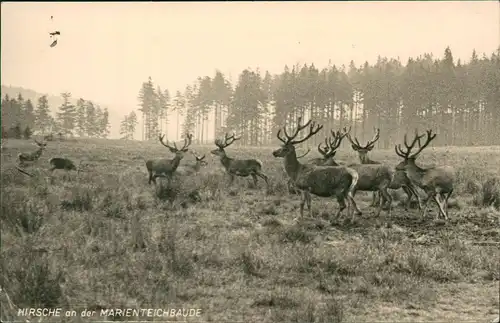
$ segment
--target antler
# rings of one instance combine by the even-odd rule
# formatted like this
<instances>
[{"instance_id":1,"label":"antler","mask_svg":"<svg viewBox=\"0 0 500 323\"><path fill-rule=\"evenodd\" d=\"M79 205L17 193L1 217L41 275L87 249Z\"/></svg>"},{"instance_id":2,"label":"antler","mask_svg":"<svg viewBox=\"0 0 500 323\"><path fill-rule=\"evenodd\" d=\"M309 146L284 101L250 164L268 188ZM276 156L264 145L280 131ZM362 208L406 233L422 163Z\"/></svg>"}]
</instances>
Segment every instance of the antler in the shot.
<instances>
[{"instance_id":1,"label":"antler","mask_svg":"<svg viewBox=\"0 0 500 323\"><path fill-rule=\"evenodd\" d=\"M198 161L202 161L206 156L204 155L200 157L197 155L196 154L194 151L191 151L191 152L196 159Z\"/></svg>"},{"instance_id":2,"label":"antler","mask_svg":"<svg viewBox=\"0 0 500 323\"><path fill-rule=\"evenodd\" d=\"M378 128L374 128L375 133L372 139L368 141L366 145L364 146L361 145L358 140L356 136L353 141L350 135L347 136L348 139L354 147L354 148L359 149L365 149L370 150L374 148L374 144L379 140L380 136L380 129Z\"/></svg>"},{"instance_id":3,"label":"antler","mask_svg":"<svg viewBox=\"0 0 500 323\"><path fill-rule=\"evenodd\" d=\"M407 134L404 135L404 144L406 147L406 152L402 149L400 144L396 145L395 148L396 154L406 159L412 158L416 158L416 157L424 148L428 146L431 141L436 137L436 134L432 134L432 130L427 130L426 133L419 136L416 129L414 138L410 145L407 142ZM415 153L411 154L411 152L417 142L418 142L419 149ZM421 139L426 135L427 135L426 141L422 146Z\"/></svg>"},{"instance_id":4,"label":"antler","mask_svg":"<svg viewBox=\"0 0 500 323\"><path fill-rule=\"evenodd\" d=\"M335 132L331 129L331 137L327 138L325 138L325 148L321 148L321 142L318 146L318 151L325 157L329 157L333 156L333 155L340 146L343 139L347 136L348 136L351 130L350 126L348 130L345 126L342 133L339 131Z\"/></svg>"},{"instance_id":5,"label":"antler","mask_svg":"<svg viewBox=\"0 0 500 323\"><path fill-rule=\"evenodd\" d=\"M303 154L299 156L297 156L297 159L305 157L310 151L312 149L308 148L306 152Z\"/></svg>"},{"instance_id":6,"label":"antler","mask_svg":"<svg viewBox=\"0 0 500 323\"><path fill-rule=\"evenodd\" d=\"M286 138L281 137L281 129L278 131L277 136L279 140L286 144L290 144L295 145L301 143L305 141L320 131L323 127L323 125L316 125L316 123L311 120L301 126L302 119L303 118L299 117L297 123L297 128L291 136L287 133L286 127L283 128L284 134ZM295 140L295 139L300 131L308 127L309 125L309 132L304 138L299 140Z\"/></svg>"},{"instance_id":7,"label":"antler","mask_svg":"<svg viewBox=\"0 0 500 323\"><path fill-rule=\"evenodd\" d=\"M223 149L227 147L233 143L235 141L241 139L241 136L236 138L234 132L230 137L227 132L226 134L225 132L224 143L222 140L218 139L215 140L215 145L221 149Z\"/></svg>"},{"instance_id":8,"label":"antler","mask_svg":"<svg viewBox=\"0 0 500 323\"><path fill-rule=\"evenodd\" d=\"M161 144L170 149L174 151L186 151L188 146L191 144L192 140L192 134L187 133L186 136L186 138L184 140L184 146L180 149L178 149L175 142L174 141L173 146L170 146L167 139L166 144L163 140L165 136L165 135L160 134L159 136L159 140L161 143Z\"/></svg>"}]
</instances>

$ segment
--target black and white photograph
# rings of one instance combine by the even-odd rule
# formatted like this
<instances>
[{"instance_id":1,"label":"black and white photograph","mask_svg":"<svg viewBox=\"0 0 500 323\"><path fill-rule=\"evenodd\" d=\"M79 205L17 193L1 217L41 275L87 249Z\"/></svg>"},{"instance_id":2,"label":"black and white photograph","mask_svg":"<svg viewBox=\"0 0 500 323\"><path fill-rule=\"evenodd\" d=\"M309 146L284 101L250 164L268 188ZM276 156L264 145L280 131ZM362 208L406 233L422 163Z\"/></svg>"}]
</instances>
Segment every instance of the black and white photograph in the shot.
<instances>
[{"instance_id":1,"label":"black and white photograph","mask_svg":"<svg viewBox=\"0 0 500 323\"><path fill-rule=\"evenodd\" d=\"M0 322L183 322L260 323L451 322L500 323L500 1L229 1L43 2L1 1L1 41Z\"/></svg>"}]
</instances>

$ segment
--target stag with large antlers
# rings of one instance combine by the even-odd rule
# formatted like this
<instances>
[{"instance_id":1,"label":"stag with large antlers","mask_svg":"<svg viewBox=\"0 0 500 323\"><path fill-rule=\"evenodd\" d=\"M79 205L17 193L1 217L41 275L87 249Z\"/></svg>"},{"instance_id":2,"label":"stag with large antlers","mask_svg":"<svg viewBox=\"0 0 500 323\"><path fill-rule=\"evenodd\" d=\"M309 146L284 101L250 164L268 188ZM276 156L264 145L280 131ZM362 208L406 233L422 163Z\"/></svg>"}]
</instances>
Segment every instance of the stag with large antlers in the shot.
<instances>
[{"instance_id":1,"label":"stag with large antlers","mask_svg":"<svg viewBox=\"0 0 500 323\"><path fill-rule=\"evenodd\" d=\"M455 174L454 169L449 166L422 168L416 165L415 161L418 156L430 143L436 136L436 134L432 134L432 130L427 130L426 134L420 135L416 132L413 140L409 145L407 139L407 135L404 136L404 144L406 147L406 151L402 149L400 143L394 147L397 155L404 159L396 167L396 169L404 171L413 184L421 188L427 193L428 197L423 203L421 213L424 218L426 215L428 203L431 198L435 201L439 208L439 212L436 217L437 220L438 215L442 215L446 219L448 219L448 200L454 190ZM412 154L412 150L417 142L419 147L417 151ZM426 136L425 144L421 144L421 139Z\"/></svg>"},{"instance_id":2,"label":"stag with large antlers","mask_svg":"<svg viewBox=\"0 0 500 323\"><path fill-rule=\"evenodd\" d=\"M34 140L38 147L39 147L36 151L29 153L19 153L18 155L19 165L25 165L26 162L34 162L38 160L41 156L43 151L46 147L47 144L42 142L43 143L36 141L38 140Z\"/></svg>"},{"instance_id":3,"label":"stag with large antlers","mask_svg":"<svg viewBox=\"0 0 500 323\"><path fill-rule=\"evenodd\" d=\"M152 180L156 185L156 179L155 174L163 174L169 176L176 171L182 158L183 158L185 153L187 152L192 140L192 134L186 134L183 147L179 149L174 142L172 147L169 143L167 139L166 144L163 140L165 135L159 135L159 140L161 144L169 149L176 156L172 159L162 159L150 160L146 161L146 167L148 171L149 175L149 179L148 184L151 184Z\"/></svg>"},{"instance_id":4,"label":"stag with large antlers","mask_svg":"<svg viewBox=\"0 0 500 323\"><path fill-rule=\"evenodd\" d=\"M255 159L250 159L240 160L231 158L227 156L225 149L229 146L235 141L240 139L242 137L235 137L234 134L230 136L226 133L223 141L219 139L215 139L215 144L218 148L211 151L212 154L220 157L221 162L226 172L230 177L230 184L232 184L234 180L235 176L246 177L250 175L253 179L255 187L257 184L257 177L261 178L265 181L267 186L269 187L268 178L262 171L262 164L259 160Z\"/></svg>"},{"instance_id":5,"label":"stag with large antlers","mask_svg":"<svg viewBox=\"0 0 500 323\"><path fill-rule=\"evenodd\" d=\"M408 197L405 206L405 210L408 210L410 205L412 196L414 195L418 201L419 209L421 206L420 198L416 191L416 189L404 172L400 171L396 171L392 180L388 188L396 190L402 188ZM351 144L352 149L358 153L361 164L382 164L381 162L375 161L368 157L368 153L372 151L380 137L380 129L375 129L374 137L363 146L355 136L354 141L348 133L347 137ZM379 191L373 193L372 203L371 206L376 206L377 204L387 202L385 201L380 202L379 199L384 197L382 195Z\"/></svg>"},{"instance_id":6,"label":"stag with large antlers","mask_svg":"<svg viewBox=\"0 0 500 323\"><path fill-rule=\"evenodd\" d=\"M352 218L354 218L354 209L357 214L361 214L352 196L352 193L357 183L358 175L354 170L344 166L318 166L306 164L301 164L298 160L296 154L295 145L305 141L320 131L324 127L321 125L317 125L310 120L302 126L300 117L295 132L291 135L288 134L285 127L283 130L285 137L281 137L281 129L277 132L277 137L284 144L278 149L273 152L273 156L284 158L284 166L288 175L293 181L295 185L302 193L302 197L300 207L300 214L303 218L304 208L306 202L309 212L309 216L312 216L311 201L311 194L322 197L336 197L340 207L336 214L337 218L346 207L347 200L348 214L352 212ZM299 132L309 126L309 132L303 139L296 139Z\"/></svg>"},{"instance_id":7,"label":"stag with large antlers","mask_svg":"<svg viewBox=\"0 0 500 323\"><path fill-rule=\"evenodd\" d=\"M351 127L348 129L344 127L342 132L339 131L335 132L331 129L331 137L326 137L324 142L324 148L321 142L318 146L318 152L324 157L320 158L316 158L312 159L307 163L319 166L340 166L340 164L336 162L334 158L336 154L337 150L340 146L344 138L350 133Z\"/></svg>"}]
</instances>

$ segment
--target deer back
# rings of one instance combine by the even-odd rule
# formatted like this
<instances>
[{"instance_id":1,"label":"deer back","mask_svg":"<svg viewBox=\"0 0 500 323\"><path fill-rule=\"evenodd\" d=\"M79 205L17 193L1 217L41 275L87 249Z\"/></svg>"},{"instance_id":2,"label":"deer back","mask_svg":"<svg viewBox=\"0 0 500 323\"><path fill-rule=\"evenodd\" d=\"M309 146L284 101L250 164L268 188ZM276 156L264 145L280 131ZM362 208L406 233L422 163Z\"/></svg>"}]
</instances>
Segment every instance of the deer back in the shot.
<instances>
[{"instance_id":1,"label":"deer back","mask_svg":"<svg viewBox=\"0 0 500 323\"><path fill-rule=\"evenodd\" d=\"M406 171L408 178L422 188L427 187L439 187L442 191L448 192L453 189L456 177L455 172L453 167L449 166L443 166L439 167L433 167L424 169L423 172L418 170L412 169Z\"/></svg>"},{"instance_id":2,"label":"deer back","mask_svg":"<svg viewBox=\"0 0 500 323\"><path fill-rule=\"evenodd\" d=\"M351 170L344 166L337 166L333 167L319 166L308 167L305 164L299 173L295 181L295 185L300 189L308 189L313 194L322 197L328 197L336 195L340 191L348 190L354 178L352 170Z\"/></svg>"},{"instance_id":3,"label":"deer back","mask_svg":"<svg viewBox=\"0 0 500 323\"><path fill-rule=\"evenodd\" d=\"M359 176L357 187L360 190L377 190L379 186L385 183L388 184L392 182L395 172L390 166L382 164L352 164L347 167L356 170Z\"/></svg>"}]
</instances>

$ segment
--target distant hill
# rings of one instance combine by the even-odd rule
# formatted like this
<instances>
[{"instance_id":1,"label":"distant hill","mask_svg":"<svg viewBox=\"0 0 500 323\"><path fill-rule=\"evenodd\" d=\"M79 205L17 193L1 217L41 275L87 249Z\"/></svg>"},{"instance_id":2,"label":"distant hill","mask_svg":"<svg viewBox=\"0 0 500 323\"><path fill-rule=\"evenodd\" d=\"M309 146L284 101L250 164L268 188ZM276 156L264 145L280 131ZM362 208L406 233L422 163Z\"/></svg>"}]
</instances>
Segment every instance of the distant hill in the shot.
<instances>
[{"instance_id":1,"label":"distant hill","mask_svg":"<svg viewBox=\"0 0 500 323\"><path fill-rule=\"evenodd\" d=\"M35 107L38 99L42 96L46 94L39 93L31 89L26 89L22 87L10 86L1 85L1 93L2 99L6 94L12 97L17 97L19 93L22 95L25 100L30 99ZM104 108L108 108L110 123L110 138L117 138L118 136L120 121L125 113L121 113L109 107L110 106L103 105L98 102L93 102ZM48 103L54 116L58 109L62 105L63 101L62 97L53 95L47 94ZM79 98L75 96L71 100L74 105ZM84 98L84 99L94 101L90 98Z\"/></svg>"}]
</instances>

